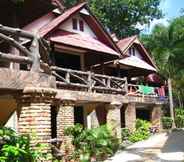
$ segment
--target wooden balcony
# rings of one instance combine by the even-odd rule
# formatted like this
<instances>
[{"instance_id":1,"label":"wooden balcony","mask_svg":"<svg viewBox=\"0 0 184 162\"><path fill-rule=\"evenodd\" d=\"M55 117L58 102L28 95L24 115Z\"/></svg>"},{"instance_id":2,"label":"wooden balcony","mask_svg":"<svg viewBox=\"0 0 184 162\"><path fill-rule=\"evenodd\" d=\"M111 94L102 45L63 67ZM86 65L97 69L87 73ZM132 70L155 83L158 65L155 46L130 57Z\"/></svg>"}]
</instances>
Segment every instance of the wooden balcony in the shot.
<instances>
[{"instance_id":1,"label":"wooden balcony","mask_svg":"<svg viewBox=\"0 0 184 162\"><path fill-rule=\"evenodd\" d=\"M161 100L158 94L154 93L155 94L145 95L141 93L130 94L130 88L138 89L138 85L131 85L127 83L127 78L123 78L99 74L89 71L81 71L69 69L54 66L50 66L46 63L48 63L49 56L46 42L37 36L18 29L0 26L0 39L4 41L8 44L14 48L19 51L17 56L17 54L6 53L0 52L0 62L5 63L6 67L0 67L0 88L2 95L10 91L6 90L22 91L26 87L31 87L52 88L59 92L58 93L57 98L62 99L73 99L77 101L92 102L109 102L117 100L123 103L133 102L144 103L164 103L166 99ZM24 45L18 41L23 39L30 42L29 46ZM9 64L17 64L19 68L13 69ZM7 35L12 35L19 39L17 40L12 38ZM24 65L26 70L22 70L20 65Z\"/></svg>"},{"instance_id":2,"label":"wooden balcony","mask_svg":"<svg viewBox=\"0 0 184 162\"><path fill-rule=\"evenodd\" d=\"M66 89L91 92L111 94L120 94L125 95L127 91L127 79L125 78L121 78L110 76L98 74L88 71L87 72L74 70L61 68L59 67L51 67L52 73L56 78L56 84L58 89Z\"/></svg>"}]
</instances>

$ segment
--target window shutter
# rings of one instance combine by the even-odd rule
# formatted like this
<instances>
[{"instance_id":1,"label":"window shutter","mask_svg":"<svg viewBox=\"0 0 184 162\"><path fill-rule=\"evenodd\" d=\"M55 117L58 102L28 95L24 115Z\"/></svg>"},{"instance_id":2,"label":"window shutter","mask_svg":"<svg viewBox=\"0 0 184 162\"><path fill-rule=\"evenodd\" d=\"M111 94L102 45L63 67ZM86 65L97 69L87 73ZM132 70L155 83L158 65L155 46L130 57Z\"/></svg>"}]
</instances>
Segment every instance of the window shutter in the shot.
<instances>
[{"instance_id":1,"label":"window shutter","mask_svg":"<svg viewBox=\"0 0 184 162\"><path fill-rule=\"evenodd\" d=\"M77 24L77 19L73 18L75 19L72 19L73 29L76 30L78 29Z\"/></svg>"},{"instance_id":2,"label":"window shutter","mask_svg":"<svg viewBox=\"0 0 184 162\"><path fill-rule=\"evenodd\" d=\"M79 23L80 29L80 31L84 31L84 23L81 19Z\"/></svg>"}]
</instances>

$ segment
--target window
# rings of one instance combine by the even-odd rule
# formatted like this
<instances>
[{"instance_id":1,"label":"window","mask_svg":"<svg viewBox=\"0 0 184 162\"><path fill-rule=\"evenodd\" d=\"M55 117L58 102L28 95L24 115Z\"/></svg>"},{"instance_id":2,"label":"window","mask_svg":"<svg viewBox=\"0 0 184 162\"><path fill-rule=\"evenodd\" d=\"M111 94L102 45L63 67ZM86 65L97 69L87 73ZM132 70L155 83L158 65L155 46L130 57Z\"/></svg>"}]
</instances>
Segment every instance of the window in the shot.
<instances>
[{"instance_id":1,"label":"window","mask_svg":"<svg viewBox=\"0 0 184 162\"><path fill-rule=\"evenodd\" d=\"M129 48L129 55L131 56L135 56L135 48Z\"/></svg>"},{"instance_id":2,"label":"window","mask_svg":"<svg viewBox=\"0 0 184 162\"><path fill-rule=\"evenodd\" d=\"M129 48L128 50L129 52L130 57L131 55L131 48Z\"/></svg>"},{"instance_id":3,"label":"window","mask_svg":"<svg viewBox=\"0 0 184 162\"><path fill-rule=\"evenodd\" d=\"M132 55L135 56L135 48L132 48Z\"/></svg>"},{"instance_id":4,"label":"window","mask_svg":"<svg viewBox=\"0 0 184 162\"><path fill-rule=\"evenodd\" d=\"M72 19L73 29L76 30L78 29L77 24L77 19L73 18L75 19Z\"/></svg>"},{"instance_id":5,"label":"window","mask_svg":"<svg viewBox=\"0 0 184 162\"><path fill-rule=\"evenodd\" d=\"M84 22L81 20L79 21L80 31L84 31Z\"/></svg>"}]
</instances>

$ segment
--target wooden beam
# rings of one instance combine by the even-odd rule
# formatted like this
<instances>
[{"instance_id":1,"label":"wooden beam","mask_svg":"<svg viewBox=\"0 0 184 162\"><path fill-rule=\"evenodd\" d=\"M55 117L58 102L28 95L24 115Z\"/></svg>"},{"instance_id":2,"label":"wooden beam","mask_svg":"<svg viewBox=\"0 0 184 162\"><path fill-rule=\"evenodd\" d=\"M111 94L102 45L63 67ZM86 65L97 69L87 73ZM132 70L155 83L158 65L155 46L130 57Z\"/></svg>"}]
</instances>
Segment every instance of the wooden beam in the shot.
<instances>
[{"instance_id":1,"label":"wooden beam","mask_svg":"<svg viewBox=\"0 0 184 162\"><path fill-rule=\"evenodd\" d=\"M131 96L127 96L120 94L106 94L94 92L78 91L61 89L57 89L57 93L56 98L60 100L70 100L72 99L79 103L95 103L93 102L100 103L110 103L116 101L120 102L121 103L127 104L128 103L134 103L143 105L148 104L152 105L154 104L158 104L162 105L167 103L164 101L160 101L159 97L153 97Z\"/></svg>"},{"instance_id":2,"label":"wooden beam","mask_svg":"<svg viewBox=\"0 0 184 162\"><path fill-rule=\"evenodd\" d=\"M0 59L5 60L3 61L14 62L24 64L32 64L32 59L28 57L22 56L17 56L12 54L8 54L0 52Z\"/></svg>"},{"instance_id":3,"label":"wooden beam","mask_svg":"<svg viewBox=\"0 0 184 162\"><path fill-rule=\"evenodd\" d=\"M103 65L114 64L116 60L112 60L112 61L103 62ZM98 64L96 64L91 66L91 68L97 68L102 66L102 63Z\"/></svg>"},{"instance_id":4,"label":"wooden beam","mask_svg":"<svg viewBox=\"0 0 184 162\"><path fill-rule=\"evenodd\" d=\"M30 39L33 39L35 37L34 34L31 33L20 29L18 28L13 28L5 26L4 27L1 23L0 25L0 32L6 34L14 35L19 36Z\"/></svg>"},{"instance_id":5,"label":"wooden beam","mask_svg":"<svg viewBox=\"0 0 184 162\"><path fill-rule=\"evenodd\" d=\"M0 90L6 89L7 90L22 90L26 87L35 87L52 88L56 88L56 86L55 77L48 75L44 73L39 73L27 71L14 70L6 68L0 68Z\"/></svg>"},{"instance_id":6,"label":"wooden beam","mask_svg":"<svg viewBox=\"0 0 184 162\"><path fill-rule=\"evenodd\" d=\"M9 37L4 34L0 33L0 39L4 40L5 41L12 46L18 49L18 51L19 49L21 53L22 53L26 56L32 57L32 54L26 49L27 48L21 45L20 44L20 43L16 41L12 38Z\"/></svg>"}]
</instances>

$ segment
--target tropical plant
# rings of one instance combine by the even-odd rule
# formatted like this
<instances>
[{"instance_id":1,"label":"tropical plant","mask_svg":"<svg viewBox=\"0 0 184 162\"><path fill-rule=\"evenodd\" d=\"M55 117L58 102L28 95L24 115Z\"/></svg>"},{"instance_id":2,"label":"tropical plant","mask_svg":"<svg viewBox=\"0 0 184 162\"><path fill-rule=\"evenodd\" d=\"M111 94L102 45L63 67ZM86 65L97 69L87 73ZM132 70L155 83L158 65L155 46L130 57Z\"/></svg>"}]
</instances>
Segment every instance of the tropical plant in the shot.
<instances>
[{"instance_id":1,"label":"tropical plant","mask_svg":"<svg viewBox=\"0 0 184 162\"><path fill-rule=\"evenodd\" d=\"M52 158L50 154L43 153L43 150L46 146L42 144L37 144L36 147L38 149L34 150L32 149L30 145L30 137L25 135L19 135L13 130L9 128L1 128L0 131L0 162L8 162L6 161L15 162L36 162L45 161Z\"/></svg>"},{"instance_id":2,"label":"tropical plant","mask_svg":"<svg viewBox=\"0 0 184 162\"><path fill-rule=\"evenodd\" d=\"M175 111L175 123L177 128L184 128L184 108L176 108Z\"/></svg>"},{"instance_id":3,"label":"tropical plant","mask_svg":"<svg viewBox=\"0 0 184 162\"><path fill-rule=\"evenodd\" d=\"M119 146L119 142L117 138L112 136L111 132L107 126L105 125L98 128L89 129L85 129L80 125L78 124L73 127L70 127L65 130L65 135L71 136L72 138L73 145L75 146L75 150L73 154L73 158L75 161L88 162L93 158L99 161L99 160L103 160L112 155L117 150Z\"/></svg>"},{"instance_id":4,"label":"tropical plant","mask_svg":"<svg viewBox=\"0 0 184 162\"><path fill-rule=\"evenodd\" d=\"M183 90L184 82L184 67L183 69L184 60L182 59L184 56L184 24L184 16L183 16L173 19L168 26L161 24L156 25L152 31L151 34L142 36L142 39L146 47L151 51L153 58L155 61L158 67L160 75L163 76L164 79L169 78L168 81L169 90L170 94L170 103L171 113L172 119L174 115L171 88L171 83L172 83L175 105L177 105L178 104L181 108L184 104L184 88Z\"/></svg>"},{"instance_id":5,"label":"tropical plant","mask_svg":"<svg viewBox=\"0 0 184 162\"><path fill-rule=\"evenodd\" d=\"M173 121L171 117L164 116L163 118L162 116L162 123L163 129L171 129L172 127L172 125Z\"/></svg>"},{"instance_id":6,"label":"tropical plant","mask_svg":"<svg viewBox=\"0 0 184 162\"><path fill-rule=\"evenodd\" d=\"M132 132L128 138L128 140L134 143L135 142L141 141L149 138L150 136L150 128L151 124L147 121L139 119L137 119L136 122L136 129L133 133Z\"/></svg>"}]
</instances>

